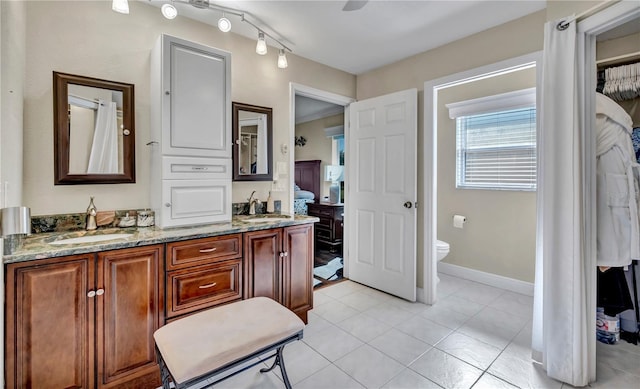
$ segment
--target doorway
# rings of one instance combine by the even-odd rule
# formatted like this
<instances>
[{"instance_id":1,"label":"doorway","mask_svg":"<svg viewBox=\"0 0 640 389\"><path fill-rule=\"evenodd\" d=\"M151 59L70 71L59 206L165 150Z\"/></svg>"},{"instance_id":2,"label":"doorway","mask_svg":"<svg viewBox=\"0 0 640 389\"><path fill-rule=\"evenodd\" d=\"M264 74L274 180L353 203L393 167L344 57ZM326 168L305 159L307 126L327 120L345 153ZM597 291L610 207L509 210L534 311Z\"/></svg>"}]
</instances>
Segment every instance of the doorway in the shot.
<instances>
[{"instance_id":1,"label":"doorway","mask_svg":"<svg viewBox=\"0 0 640 389\"><path fill-rule=\"evenodd\" d=\"M348 231L344 222L346 182L344 172L346 163L345 144L345 132L347 128L348 105L353 99L313 88L291 83L291 137L293 141L291 146L292 180L292 213L318 217L321 221L315 224L314 232L314 287L321 287L341 280L347 276L347 257L345 247Z\"/></svg>"},{"instance_id":2,"label":"doorway","mask_svg":"<svg viewBox=\"0 0 640 389\"><path fill-rule=\"evenodd\" d=\"M536 67L536 63L541 61L541 52L537 52L430 81L424 83L424 127L425 131L424 142L425 155L432 155L424 159L424 177L423 216L425 221L423 233L424 255L424 262L423 277L424 281L423 296L419 296L420 300L428 304L434 304L437 299L438 246L437 246L439 227L452 226L453 207L450 214L442 215L440 223L438 221L438 195L439 191L438 164L438 112L442 108L439 102L442 92L475 82L511 74L515 72L536 68L536 79L540 79L540 67ZM491 274L491 272L470 270L466 275L457 274L466 278L471 276L483 278L482 282L527 295L533 295L533 283L524 282L514 279ZM448 235L459 237L464 232L455 232L451 230ZM486 196L486 191L476 191L479 196ZM449 175L452 179L457 175L454 170ZM458 265L457 270L467 270L467 268ZM451 252L455 253L456 247L450 247ZM473 223L470 218L467 223ZM536 236L534 231L531 235Z\"/></svg>"}]
</instances>

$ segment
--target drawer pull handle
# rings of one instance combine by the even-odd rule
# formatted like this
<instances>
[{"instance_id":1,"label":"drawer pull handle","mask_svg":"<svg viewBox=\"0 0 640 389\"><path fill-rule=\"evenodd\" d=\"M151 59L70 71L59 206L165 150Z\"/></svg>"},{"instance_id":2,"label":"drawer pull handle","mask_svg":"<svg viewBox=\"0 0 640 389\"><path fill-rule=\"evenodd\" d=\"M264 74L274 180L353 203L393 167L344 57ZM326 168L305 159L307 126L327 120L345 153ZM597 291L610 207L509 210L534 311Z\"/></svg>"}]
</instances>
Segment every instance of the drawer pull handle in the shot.
<instances>
[{"instance_id":1,"label":"drawer pull handle","mask_svg":"<svg viewBox=\"0 0 640 389\"><path fill-rule=\"evenodd\" d=\"M208 170L208 168L206 167L198 167L194 166L193 165L192 170L201 171Z\"/></svg>"},{"instance_id":2,"label":"drawer pull handle","mask_svg":"<svg viewBox=\"0 0 640 389\"><path fill-rule=\"evenodd\" d=\"M216 286L217 283L216 282L212 282L214 283L199 286L199 289L203 289L210 288Z\"/></svg>"},{"instance_id":3,"label":"drawer pull handle","mask_svg":"<svg viewBox=\"0 0 640 389\"><path fill-rule=\"evenodd\" d=\"M218 249L215 247L211 248L205 249L200 249L199 252L202 253L208 253L216 251Z\"/></svg>"}]
</instances>

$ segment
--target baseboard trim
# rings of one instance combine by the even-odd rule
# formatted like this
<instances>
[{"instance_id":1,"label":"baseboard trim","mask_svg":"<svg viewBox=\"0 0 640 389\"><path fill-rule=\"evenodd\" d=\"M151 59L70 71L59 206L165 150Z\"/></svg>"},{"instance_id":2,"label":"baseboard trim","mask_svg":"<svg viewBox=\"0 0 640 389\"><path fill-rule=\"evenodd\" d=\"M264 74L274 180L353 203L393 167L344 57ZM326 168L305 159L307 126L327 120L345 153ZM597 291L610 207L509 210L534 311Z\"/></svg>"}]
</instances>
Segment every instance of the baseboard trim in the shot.
<instances>
[{"instance_id":1,"label":"baseboard trim","mask_svg":"<svg viewBox=\"0 0 640 389\"><path fill-rule=\"evenodd\" d=\"M439 262L438 265L438 272L449 275L485 284L491 286L530 296L533 296L534 292L534 284L527 282L494 274L481 271L460 266L443 262ZM424 301L424 291L420 288L418 288L418 300L422 295L422 301Z\"/></svg>"}]
</instances>

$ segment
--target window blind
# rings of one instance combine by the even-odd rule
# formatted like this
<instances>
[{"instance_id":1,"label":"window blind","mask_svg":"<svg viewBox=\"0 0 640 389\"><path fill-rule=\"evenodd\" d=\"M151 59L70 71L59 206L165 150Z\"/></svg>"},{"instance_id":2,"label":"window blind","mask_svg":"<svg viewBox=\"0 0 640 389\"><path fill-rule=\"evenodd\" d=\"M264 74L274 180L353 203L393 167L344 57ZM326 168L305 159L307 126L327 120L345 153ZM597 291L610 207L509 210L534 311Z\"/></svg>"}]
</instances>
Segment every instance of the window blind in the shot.
<instances>
[{"instance_id":1,"label":"window blind","mask_svg":"<svg viewBox=\"0 0 640 389\"><path fill-rule=\"evenodd\" d=\"M470 116L457 117L456 121L457 135L457 160L456 187L463 188L528 190L536 190L536 107L525 108Z\"/></svg>"}]
</instances>

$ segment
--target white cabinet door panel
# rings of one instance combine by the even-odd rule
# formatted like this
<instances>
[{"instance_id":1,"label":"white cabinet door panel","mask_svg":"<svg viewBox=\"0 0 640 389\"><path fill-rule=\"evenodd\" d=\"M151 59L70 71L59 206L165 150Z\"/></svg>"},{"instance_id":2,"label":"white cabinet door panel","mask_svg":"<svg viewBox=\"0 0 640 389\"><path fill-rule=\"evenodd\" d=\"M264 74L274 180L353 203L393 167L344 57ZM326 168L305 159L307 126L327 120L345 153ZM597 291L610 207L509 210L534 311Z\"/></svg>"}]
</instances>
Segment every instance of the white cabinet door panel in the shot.
<instances>
[{"instance_id":1,"label":"white cabinet door panel","mask_svg":"<svg viewBox=\"0 0 640 389\"><path fill-rule=\"evenodd\" d=\"M227 52L165 36L163 54L164 58L163 79L163 126L162 149L164 155L175 155L231 158L231 149L230 128L231 124L230 99L230 56Z\"/></svg>"},{"instance_id":2,"label":"white cabinet door panel","mask_svg":"<svg viewBox=\"0 0 640 389\"><path fill-rule=\"evenodd\" d=\"M202 224L231 220L231 183L227 180L163 180L162 196L163 200L161 216L159 222L161 227Z\"/></svg>"}]
</instances>

